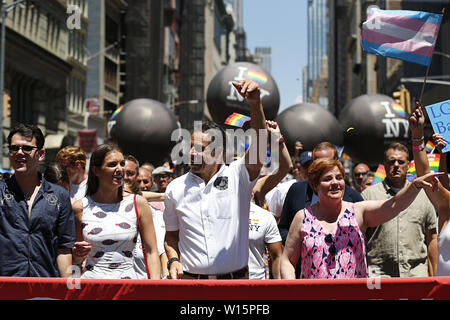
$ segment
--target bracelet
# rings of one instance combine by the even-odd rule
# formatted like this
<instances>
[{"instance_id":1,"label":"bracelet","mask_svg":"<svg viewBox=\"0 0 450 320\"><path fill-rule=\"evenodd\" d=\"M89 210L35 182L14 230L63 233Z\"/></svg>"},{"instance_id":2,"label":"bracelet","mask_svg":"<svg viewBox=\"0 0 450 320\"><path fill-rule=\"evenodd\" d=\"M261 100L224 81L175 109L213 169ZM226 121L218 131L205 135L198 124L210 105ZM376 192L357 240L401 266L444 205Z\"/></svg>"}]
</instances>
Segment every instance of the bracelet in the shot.
<instances>
[{"instance_id":1,"label":"bracelet","mask_svg":"<svg viewBox=\"0 0 450 320\"><path fill-rule=\"evenodd\" d=\"M282 135L277 139L274 141L277 143L285 143L285 140L283 136Z\"/></svg>"},{"instance_id":2,"label":"bracelet","mask_svg":"<svg viewBox=\"0 0 450 320\"><path fill-rule=\"evenodd\" d=\"M423 141L420 145L414 146L412 147L413 151L420 151L424 150L425 146L424 147L424 143Z\"/></svg>"},{"instance_id":3,"label":"bracelet","mask_svg":"<svg viewBox=\"0 0 450 320\"><path fill-rule=\"evenodd\" d=\"M422 138L412 138L411 140L415 142L419 142L424 140L424 136L420 137Z\"/></svg>"},{"instance_id":4,"label":"bracelet","mask_svg":"<svg viewBox=\"0 0 450 320\"><path fill-rule=\"evenodd\" d=\"M167 263L167 269L170 270L170 266L174 261L178 261L179 262L180 260L178 258L174 257L170 259L169 259Z\"/></svg>"}]
</instances>

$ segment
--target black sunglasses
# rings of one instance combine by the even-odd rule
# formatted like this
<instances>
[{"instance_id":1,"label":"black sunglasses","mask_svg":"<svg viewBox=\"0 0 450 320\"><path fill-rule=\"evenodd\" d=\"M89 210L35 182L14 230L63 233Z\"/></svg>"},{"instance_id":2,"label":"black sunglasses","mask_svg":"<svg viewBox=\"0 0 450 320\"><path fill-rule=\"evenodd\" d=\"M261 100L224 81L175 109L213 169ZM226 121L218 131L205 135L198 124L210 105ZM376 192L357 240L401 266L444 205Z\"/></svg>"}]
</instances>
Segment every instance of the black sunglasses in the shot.
<instances>
[{"instance_id":1,"label":"black sunglasses","mask_svg":"<svg viewBox=\"0 0 450 320\"><path fill-rule=\"evenodd\" d=\"M9 148L9 152L11 155L15 154L20 150L22 150L23 153L27 155L29 155L32 153L33 149L39 149L35 146L31 146L27 145L22 146L14 145L10 145Z\"/></svg>"},{"instance_id":2,"label":"black sunglasses","mask_svg":"<svg viewBox=\"0 0 450 320\"><path fill-rule=\"evenodd\" d=\"M358 173L354 173L355 176L362 176L360 175L364 176L369 172L360 172Z\"/></svg>"},{"instance_id":3,"label":"black sunglasses","mask_svg":"<svg viewBox=\"0 0 450 320\"><path fill-rule=\"evenodd\" d=\"M337 252L336 246L335 246L332 235L331 234L327 234L325 237L325 241L328 245L332 244L331 245L329 248L329 253L333 256L335 256Z\"/></svg>"}]
</instances>

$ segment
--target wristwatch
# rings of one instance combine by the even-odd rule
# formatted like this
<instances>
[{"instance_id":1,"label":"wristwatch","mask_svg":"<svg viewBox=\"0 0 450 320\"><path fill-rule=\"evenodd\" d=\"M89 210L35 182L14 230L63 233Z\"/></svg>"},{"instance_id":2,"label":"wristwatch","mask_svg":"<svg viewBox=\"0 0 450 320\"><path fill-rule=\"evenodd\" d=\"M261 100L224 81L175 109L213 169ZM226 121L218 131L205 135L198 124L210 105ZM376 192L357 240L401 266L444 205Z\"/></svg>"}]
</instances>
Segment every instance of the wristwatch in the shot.
<instances>
[{"instance_id":1,"label":"wristwatch","mask_svg":"<svg viewBox=\"0 0 450 320\"><path fill-rule=\"evenodd\" d=\"M174 257L170 259L169 259L167 263L167 269L170 270L170 266L174 261L178 261L178 262L180 261L179 258Z\"/></svg>"}]
</instances>

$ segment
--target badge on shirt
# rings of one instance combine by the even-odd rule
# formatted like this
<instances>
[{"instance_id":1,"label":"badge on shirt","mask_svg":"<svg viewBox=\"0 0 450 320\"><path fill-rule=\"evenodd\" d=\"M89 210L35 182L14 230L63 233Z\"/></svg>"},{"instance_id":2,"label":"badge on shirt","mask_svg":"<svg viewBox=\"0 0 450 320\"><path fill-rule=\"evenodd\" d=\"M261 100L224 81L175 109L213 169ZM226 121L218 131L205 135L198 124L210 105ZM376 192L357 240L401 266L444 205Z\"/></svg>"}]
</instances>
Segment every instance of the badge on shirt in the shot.
<instances>
[{"instance_id":1,"label":"badge on shirt","mask_svg":"<svg viewBox=\"0 0 450 320\"><path fill-rule=\"evenodd\" d=\"M213 186L220 190L226 190L228 187L228 177L218 177L214 182Z\"/></svg>"}]
</instances>

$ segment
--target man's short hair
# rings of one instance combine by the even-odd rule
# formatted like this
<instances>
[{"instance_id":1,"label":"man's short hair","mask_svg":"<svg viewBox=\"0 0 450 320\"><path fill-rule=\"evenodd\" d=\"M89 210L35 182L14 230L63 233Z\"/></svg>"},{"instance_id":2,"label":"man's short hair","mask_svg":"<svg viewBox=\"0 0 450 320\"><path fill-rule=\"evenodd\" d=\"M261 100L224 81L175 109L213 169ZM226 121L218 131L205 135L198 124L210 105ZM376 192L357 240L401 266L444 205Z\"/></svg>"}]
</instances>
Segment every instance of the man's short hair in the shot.
<instances>
[{"instance_id":1,"label":"man's short hair","mask_svg":"<svg viewBox=\"0 0 450 320\"><path fill-rule=\"evenodd\" d=\"M336 147L336 146L329 142L322 142L318 144L317 144L313 150L313 155L316 151L321 150L331 149L334 151L334 155L333 159L336 160L340 159L339 158L339 153Z\"/></svg>"},{"instance_id":2,"label":"man's short hair","mask_svg":"<svg viewBox=\"0 0 450 320\"><path fill-rule=\"evenodd\" d=\"M12 128L7 138L7 141L10 146L11 142L11 141L14 134L18 133L23 136L31 139L34 137L36 140L36 145L38 149L42 149L44 147L45 141L44 135L39 127L35 125L25 124L20 123L18 124Z\"/></svg>"},{"instance_id":3,"label":"man's short hair","mask_svg":"<svg viewBox=\"0 0 450 320\"><path fill-rule=\"evenodd\" d=\"M397 142L392 142L394 143L389 144L385 150L384 155L384 161L386 161L386 157L387 151L391 149L396 150L402 151L406 153L408 161L409 159L409 153L408 149L404 144Z\"/></svg>"},{"instance_id":4,"label":"man's short hair","mask_svg":"<svg viewBox=\"0 0 450 320\"><path fill-rule=\"evenodd\" d=\"M65 166L72 164L73 164L77 161L79 161L83 169L85 169L86 165L86 154L84 150L77 146L67 146L58 151L58 152L56 156L56 161L61 164Z\"/></svg>"},{"instance_id":5,"label":"man's short hair","mask_svg":"<svg viewBox=\"0 0 450 320\"><path fill-rule=\"evenodd\" d=\"M137 170L139 167L139 162L136 157L135 157L132 155L125 155L124 158L126 160L134 162L136 165Z\"/></svg>"}]
</instances>

